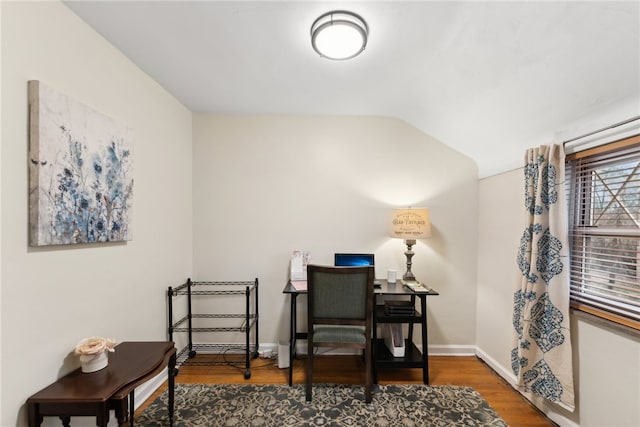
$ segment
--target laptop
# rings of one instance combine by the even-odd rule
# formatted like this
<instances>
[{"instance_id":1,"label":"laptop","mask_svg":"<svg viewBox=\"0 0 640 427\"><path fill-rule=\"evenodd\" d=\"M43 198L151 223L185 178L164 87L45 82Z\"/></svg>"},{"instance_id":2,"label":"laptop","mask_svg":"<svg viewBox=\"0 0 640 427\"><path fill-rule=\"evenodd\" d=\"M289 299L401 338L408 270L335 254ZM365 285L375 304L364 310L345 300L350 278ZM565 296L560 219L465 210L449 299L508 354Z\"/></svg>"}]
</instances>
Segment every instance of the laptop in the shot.
<instances>
[{"instance_id":1,"label":"laptop","mask_svg":"<svg viewBox=\"0 0 640 427\"><path fill-rule=\"evenodd\" d=\"M334 253L334 266L375 266L375 259L374 254L358 253ZM374 286L378 287L382 284L376 279L374 279Z\"/></svg>"}]
</instances>

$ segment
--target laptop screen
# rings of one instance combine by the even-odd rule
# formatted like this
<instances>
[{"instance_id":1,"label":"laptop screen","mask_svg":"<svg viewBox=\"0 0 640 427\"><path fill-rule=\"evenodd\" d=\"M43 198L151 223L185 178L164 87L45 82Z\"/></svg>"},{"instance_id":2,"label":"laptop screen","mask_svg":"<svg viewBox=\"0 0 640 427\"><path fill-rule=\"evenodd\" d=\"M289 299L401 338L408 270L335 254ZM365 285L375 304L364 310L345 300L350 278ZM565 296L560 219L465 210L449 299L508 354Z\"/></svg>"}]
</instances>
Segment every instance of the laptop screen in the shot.
<instances>
[{"instance_id":1,"label":"laptop screen","mask_svg":"<svg viewBox=\"0 0 640 427\"><path fill-rule=\"evenodd\" d=\"M365 254L343 253L335 253L334 260L334 266L374 266L374 254Z\"/></svg>"}]
</instances>

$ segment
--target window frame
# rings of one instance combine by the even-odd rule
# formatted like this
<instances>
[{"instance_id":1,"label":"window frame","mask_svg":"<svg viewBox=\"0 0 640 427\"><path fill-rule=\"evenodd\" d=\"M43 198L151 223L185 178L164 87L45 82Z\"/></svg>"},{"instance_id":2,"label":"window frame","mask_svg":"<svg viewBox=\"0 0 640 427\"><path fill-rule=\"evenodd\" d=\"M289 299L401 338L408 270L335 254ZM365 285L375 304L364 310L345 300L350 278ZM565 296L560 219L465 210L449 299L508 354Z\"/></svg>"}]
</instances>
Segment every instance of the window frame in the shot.
<instances>
[{"instance_id":1,"label":"window frame","mask_svg":"<svg viewBox=\"0 0 640 427\"><path fill-rule=\"evenodd\" d=\"M570 267L572 271L570 274L570 305L572 309L584 312L593 315L610 322L630 328L640 333L640 321L584 302L584 298L578 298L574 296L573 273L574 268L581 269L581 265L575 265L578 261L570 257ZM640 149L640 134L638 134L592 148L580 151L567 155L565 159L567 170L570 170L570 164L578 160L596 157L603 157L611 154L620 153L630 150ZM574 228L582 228L583 239L603 234L596 232L592 233L584 232L584 227L575 224L574 219L569 212L569 239L570 253L573 254L574 244ZM575 194L576 179L572 176L567 176L567 190L570 212L573 211L573 207L577 199L581 198L580 194ZM634 230L629 232L624 232L616 231L615 235L626 237L627 236L633 239L638 238L639 231ZM580 204L578 209L584 211L584 204ZM636 266L640 269L640 261ZM640 315L640 308L638 312Z\"/></svg>"}]
</instances>

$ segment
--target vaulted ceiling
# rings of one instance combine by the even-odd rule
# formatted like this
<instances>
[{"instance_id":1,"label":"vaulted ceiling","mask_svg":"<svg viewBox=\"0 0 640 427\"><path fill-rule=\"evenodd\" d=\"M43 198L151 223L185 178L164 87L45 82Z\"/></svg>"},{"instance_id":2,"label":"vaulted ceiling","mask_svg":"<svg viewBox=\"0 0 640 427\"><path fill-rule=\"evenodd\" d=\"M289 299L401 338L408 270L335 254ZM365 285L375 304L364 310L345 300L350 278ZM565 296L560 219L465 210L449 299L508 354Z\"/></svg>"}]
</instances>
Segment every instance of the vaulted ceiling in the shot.
<instances>
[{"instance_id":1,"label":"vaulted ceiling","mask_svg":"<svg viewBox=\"0 0 640 427\"><path fill-rule=\"evenodd\" d=\"M448 1L391 1L327 2L305 1L65 1L72 10L193 112L240 114L365 115L397 117L477 161L481 177L518 167L526 147L551 142L554 133L573 121L625 99L638 99L640 92L640 2ZM371 29L366 52L349 61L330 61L319 57L311 48L309 30L314 20L323 13L336 8L360 13Z\"/></svg>"}]
</instances>

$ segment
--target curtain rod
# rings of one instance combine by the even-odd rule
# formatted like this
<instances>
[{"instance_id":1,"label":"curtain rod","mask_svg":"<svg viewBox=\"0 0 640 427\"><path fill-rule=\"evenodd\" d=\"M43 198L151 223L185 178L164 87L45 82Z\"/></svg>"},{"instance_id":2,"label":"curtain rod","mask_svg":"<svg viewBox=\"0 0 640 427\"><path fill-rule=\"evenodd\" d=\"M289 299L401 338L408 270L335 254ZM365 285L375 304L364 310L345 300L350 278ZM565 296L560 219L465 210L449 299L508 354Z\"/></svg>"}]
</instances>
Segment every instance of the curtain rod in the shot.
<instances>
[{"instance_id":1,"label":"curtain rod","mask_svg":"<svg viewBox=\"0 0 640 427\"><path fill-rule=\"evenodd\" d=\"M586 137L591 136L598 133L615 128L637 120L640 120L640 116L636 116L603 128L596 130L574 138L567 140L563 141L563 145Z\"/></svg>"}]
</instances>

